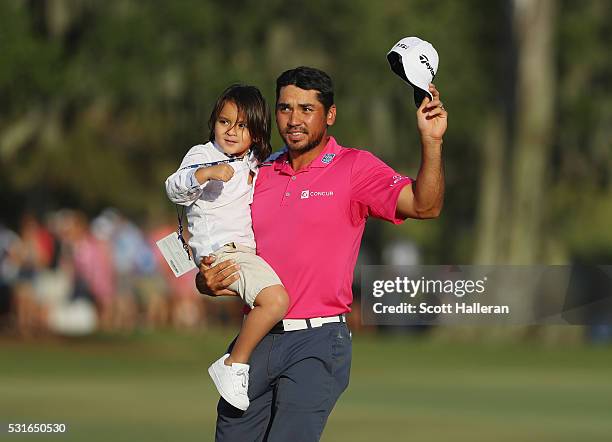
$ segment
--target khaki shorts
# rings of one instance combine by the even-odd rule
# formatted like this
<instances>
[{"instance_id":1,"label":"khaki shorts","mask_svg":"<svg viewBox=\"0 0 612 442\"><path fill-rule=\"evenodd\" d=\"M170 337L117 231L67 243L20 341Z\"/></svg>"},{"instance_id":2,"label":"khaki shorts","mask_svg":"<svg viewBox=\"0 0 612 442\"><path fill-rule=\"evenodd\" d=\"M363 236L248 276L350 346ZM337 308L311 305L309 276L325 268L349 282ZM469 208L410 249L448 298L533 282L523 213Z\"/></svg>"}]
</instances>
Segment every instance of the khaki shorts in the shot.
<instances>
[{"instance_id":1,"label":"khaki shorts","mask_svg":"<svg viewBox=\"0 0 612 442\"><path fill-rule=\"evenodd\" d=\"M274 285L282 285L281 280L267 262L255 254L255 249L237 244L227 245L222 247L214 252L217 258L217 262L225 261L232 258L236 263L240 265L239 275L239 279L231 284L228 288L239 294L239 295L249 307L253 308L255 299L261 290Z\"/></svg>"}]
</instances>

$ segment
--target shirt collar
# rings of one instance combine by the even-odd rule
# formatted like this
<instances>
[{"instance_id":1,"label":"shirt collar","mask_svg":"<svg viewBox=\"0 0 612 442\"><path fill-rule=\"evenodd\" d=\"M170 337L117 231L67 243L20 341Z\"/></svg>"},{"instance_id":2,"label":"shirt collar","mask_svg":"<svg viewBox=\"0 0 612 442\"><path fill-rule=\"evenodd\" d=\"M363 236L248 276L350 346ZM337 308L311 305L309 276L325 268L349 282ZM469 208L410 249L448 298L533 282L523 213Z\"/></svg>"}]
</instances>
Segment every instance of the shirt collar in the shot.
<instances>
[{"instance_id":1,"label":"shirt collar","mask_svg":"<svg viewBox=\"0 0 612 442\"><path fill-rule=\"evenodd\" d=\"M340 153L341 147L337 143L333 136L329 136L327 144L320 154L310 163L306 169L315 168L322 168L326 167L333 162L334 158ZM288 153L284 153L275 160L274 165L275 170L292 170L289 164Z\"/></svg>"},{"instance_id":2,"label":"shirt collar","mask_svg":"<svg viewBox=\"0 0 612 442\"><path fill-rule=\"evenodd\" d=\"M211 142L216 151L217 151L221 154L225 156L227 156L223 150L217 143L216 141L213 141Z\"/></svg>"},{"instance_id":3,"label":"shirt collar","mask_svg":"<svg viewBox=\"0 0 612 442\"><path fill-rule=\"evenodd\" d=\"M337 143L334 137L330 136L327 143L325 147L318 157L313 160L308 167L311 168L321 168L326 167L333 162L334 158L340 151L340 147Z\"/></svg>"}]
</instances>

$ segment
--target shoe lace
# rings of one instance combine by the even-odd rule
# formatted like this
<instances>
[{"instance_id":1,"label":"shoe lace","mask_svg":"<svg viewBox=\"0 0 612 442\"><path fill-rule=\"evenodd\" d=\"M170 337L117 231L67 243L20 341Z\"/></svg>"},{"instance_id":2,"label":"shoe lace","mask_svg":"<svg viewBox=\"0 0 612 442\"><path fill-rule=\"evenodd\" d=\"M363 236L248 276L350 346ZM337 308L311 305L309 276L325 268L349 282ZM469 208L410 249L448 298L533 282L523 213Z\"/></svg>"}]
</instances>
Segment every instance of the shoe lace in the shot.
<instances>
[{"instance_id":1,"label":"shoe lace","mask_svg":"<svg viewBox=\"0 0 612 442\"><path fill-rule=\"evenodd\" d=\"M240 368L234 373L241 378L241 384L243 388L247 388L249 376L248 370L245 368Z\"/></svg>"}]
</instances>

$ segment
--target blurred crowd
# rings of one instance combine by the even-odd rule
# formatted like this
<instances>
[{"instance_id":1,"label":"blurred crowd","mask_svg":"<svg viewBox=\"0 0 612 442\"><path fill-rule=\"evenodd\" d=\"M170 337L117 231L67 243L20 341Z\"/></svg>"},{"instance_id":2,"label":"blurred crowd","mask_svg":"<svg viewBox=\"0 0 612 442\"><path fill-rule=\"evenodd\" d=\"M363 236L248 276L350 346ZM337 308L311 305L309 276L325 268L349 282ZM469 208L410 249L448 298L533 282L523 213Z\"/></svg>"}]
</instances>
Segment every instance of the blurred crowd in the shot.
<instances>
[{"instance_id":1,"label":"blurred crowd","mask_svg":"<svg viewBox=\"0 0 612 442\"><path fill-rule=\"evenodd\" d=\"M38 216L32 213L25 213L14 230L0 222L0 334L33 337L49 334L70 335L86 335L97 331L118 332L172 328L182 330L202 329L212 324L239 326L242 319L242 305L239 299L224 297L214 299L197 293L194 282L196 269L176 279L155 243L160 239L176 231L176 220L143 228L115 209L108 208L90 220L81 210L64 209ZM376 264L411 266L421 263L420 251L412 241L400 240L387 242L378 252L370 246L379 242L366 238L358 259L353 288L355 298L349 322L353 330L362 328L360 301L361 265ZM587 338L594 342L612 342L612 327L608 320L587 327ZM415 327L408 319L404 327L376 327L382 331L397 333L419 333L429 330L424 326ZM588 285L580 289L584 292L600 293L587 274Z\"/></svg>"},{"instance_id":2,"label":"blurred crowd","mask_svg":"<svg viewBox=\"0 0 612 442\"><path fill-rule=\"evenodd\" d=\"M31 213L23 214L18 230L11 230L0 222L0 328L1 332L29 336L48 333L71 334L86 334L95 331L131 331L138 329L169 327L184 329L205 327L211 320L225 322L232 319L237 310L234 302L211 301L196 292L194 282L195 270L176 279L156 246L155 242L175 230L176 226L171 224L155 226L144 230L114 209L106 209L90 221L82 211L63 209L41 218Z\"/></svg>"}]
</instances>

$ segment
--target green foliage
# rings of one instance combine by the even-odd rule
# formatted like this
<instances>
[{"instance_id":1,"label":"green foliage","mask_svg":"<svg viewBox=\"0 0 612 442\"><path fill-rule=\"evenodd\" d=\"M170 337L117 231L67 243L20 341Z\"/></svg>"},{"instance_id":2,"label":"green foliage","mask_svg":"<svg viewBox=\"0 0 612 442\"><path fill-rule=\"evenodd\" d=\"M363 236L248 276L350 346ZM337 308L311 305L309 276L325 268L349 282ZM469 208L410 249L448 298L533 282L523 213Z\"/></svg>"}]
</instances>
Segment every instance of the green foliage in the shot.
<instances>
[{"instance_id":1,"label":"green foliage","mask_svg":"<svg viewBox=\"0 0 612 442\"><path fill-rule=\"evenodd\" d=\"M398 39L416 34L436 45L441 59L437 82L450 115L450 126L445 142L447 189L445 212L435 228L406 228L426 248L428 256L448 262L469 257L478 202L477 192L481 168L480 147L487 114L512 108L507 88L512 76L512 48L509 44L509 2L396 0L385 1L242 1L222 3L187 0L172 2L140 2L132 0L97 2L85 0L34 2L0 1L0 168L4 191L28 205L43 197L51 208L72 202L92 213L109 204L137 217L172 209L163 192L163 180L172 172L189 147L207 139L206 119L217 96L232 81L258 85L273 105L275 77L283 70L299 65L313 65L327 70L335 80L338 121L331 131L343 144L370 149L405 173L416 175L420 159L411 89L390 72L384 54ZM608 198L610 194L612 103L610 83L612 64L608 55L611 17L610 3L604 0L566 1L560 3L558 18L558 135L550 162L554 188L571 183L578 196L593 191ZM549 219L560 209L569 217L572 199L555 200ZM550 232L563 236L568 233L560 226ZM274 133L274 147L280 147L280 138ZM582 243L578 238L567 247Z\"/></svg>"}]
</instances>

